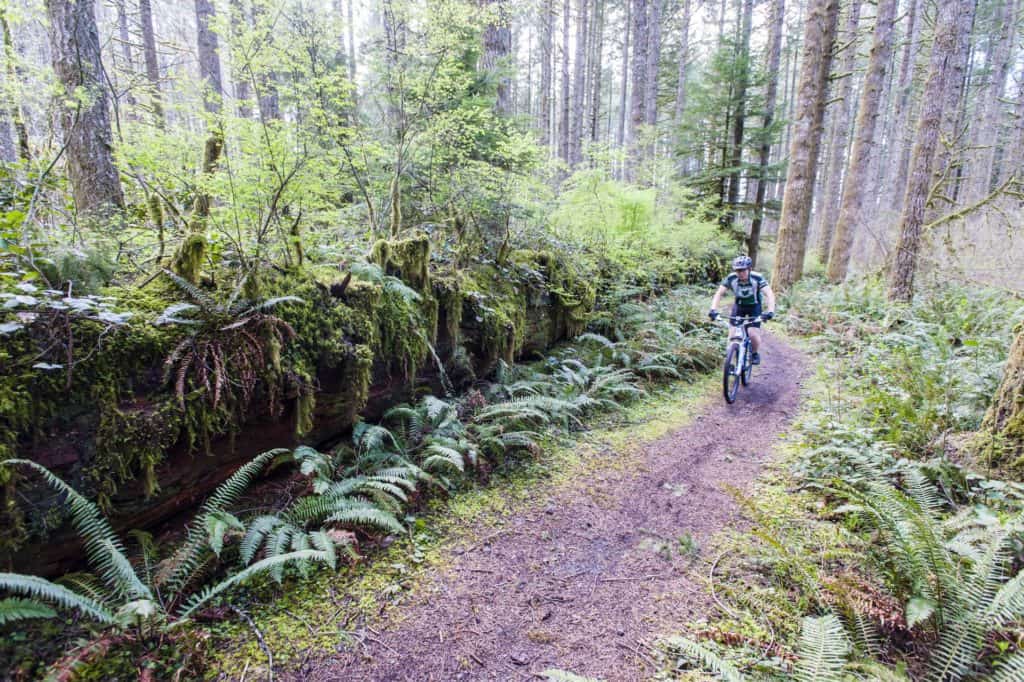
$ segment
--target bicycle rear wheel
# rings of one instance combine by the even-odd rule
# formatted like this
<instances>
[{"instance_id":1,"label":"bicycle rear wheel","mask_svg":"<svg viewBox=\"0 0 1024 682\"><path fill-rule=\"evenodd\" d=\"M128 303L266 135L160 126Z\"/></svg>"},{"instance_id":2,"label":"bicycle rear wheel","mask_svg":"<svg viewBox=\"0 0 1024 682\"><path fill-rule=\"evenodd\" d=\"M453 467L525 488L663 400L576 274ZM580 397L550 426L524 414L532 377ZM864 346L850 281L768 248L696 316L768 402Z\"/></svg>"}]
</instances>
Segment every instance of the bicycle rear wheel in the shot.
<instances>
[{"instance_id":1,"label":"bicycle rear wheel","mask_svg":"<svg viewBox=\"0 0 1024 682\"><path fill-rule=\"evenodd\" d=\"M732 404L735 400L740 384L740 370L738 366L739 345L733 342L729 347L726 355L723 370L723 394L727 403Z\"/></svg>"}]
</instances>

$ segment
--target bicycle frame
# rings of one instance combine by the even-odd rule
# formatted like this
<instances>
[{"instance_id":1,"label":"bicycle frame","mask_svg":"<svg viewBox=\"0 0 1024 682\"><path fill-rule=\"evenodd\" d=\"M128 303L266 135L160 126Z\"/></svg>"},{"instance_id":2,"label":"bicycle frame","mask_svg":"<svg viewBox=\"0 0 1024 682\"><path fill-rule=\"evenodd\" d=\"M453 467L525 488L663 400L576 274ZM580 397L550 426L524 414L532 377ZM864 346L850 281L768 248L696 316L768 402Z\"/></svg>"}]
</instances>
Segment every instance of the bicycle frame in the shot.
<instances>
[{"instance_id":1,"label":"bicycle frame","mask_svg":"<svg viewBox=\"0 0 1024 682\"><path fill-rule=\"evenodd\" d=\"M762 316L729 317L730 336L726 349L723 379L723 391L726 401L731 404L735 399L738 392L739 384L748 385L752 368L752 357L751 340L748 329L754 324L763 321ZM740 333L736 335L736 330Z\"/></svg>"}]
</instances>

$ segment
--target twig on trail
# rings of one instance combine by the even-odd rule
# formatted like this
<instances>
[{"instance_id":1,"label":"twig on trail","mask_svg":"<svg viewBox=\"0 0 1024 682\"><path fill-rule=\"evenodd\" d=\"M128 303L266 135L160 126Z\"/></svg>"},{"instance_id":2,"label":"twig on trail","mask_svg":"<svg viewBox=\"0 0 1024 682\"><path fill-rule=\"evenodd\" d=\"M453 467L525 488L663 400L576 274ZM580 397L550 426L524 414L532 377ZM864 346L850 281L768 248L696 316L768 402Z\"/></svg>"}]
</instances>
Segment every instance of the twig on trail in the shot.
<instances>
[{"instance_id":1,"label":"twig on trail","mask_svg":"<svg viewBox=\"0 0 1024 682\"><path fill-rule=\"evenodd\" d=\"M367 641L378 644L383 647L396 654L396 656L399 652L389 645L381 640L371 636L364 635L364 639Z\"/></svg>"},{"instance_id":2,"label":"twig on trail","mask_svg":"<svg viewBox=\"0 0 1024 682\"><path fill-rule=\"evenodd\" d=\"M608 578L600 578L598 582L625 582L642 581L646 580L667 578L671 576L671 574L651 574L651 575L632 577Z\"/></svg>"},{"instance_id":3,"label":"twig on trail","mask_svg":"<svg viewBox=\"0 0 1024 682\"><path fill-rule=\"evenodd\" d=\"M482 667L486 667L484 663L473 653L468 654L472 660L473 660Z\"/></svg>"},{"instance_id":4,"label":"twig on trail","mask_svg":"<svg viewBox=\"0 0 1024 682\"><path fill-rule=\"evenodd\" d=\"M466 568L462 568L456 567L455 570L460 571L467 572L480 573L493 574L495 571L488 569Z\"/></svg>"},{"instance_id":5,"label":"twig on trail","mask_svg":"<svg viewBox=\"0 0 1024 682\"><path fill-rule=\"evenodd\" d=\"M503 529L486 536L469 547L464 551L467 553L473 551L486 544L487 544L492 540L504 534L511 533L519 534L517 533L519 532L512 529Z\"/></svg>"},{"instance_id":6,"label":"twig on trail","mask_svg":"<svg viewBox=\"0 0 1024 682\"><path fill-rule=\"evenodd\" d=\"M306 626L310 633L311 637L315 637L318 633L318 629L314 629L310 623L306 620L300 616L292 612L286 608L282 608L283 613L297 620Z\"/></svg>"},{"instance_id":7,"label":"twig on trail","mask_svg":"<svg viewBox=\"0 0 1024 682\"><path fill-rule=\"evenodd\" d=\"M634 648L620 642L616 642L616 646L621 648L634 654L639 661L656 668L656 662L647 654L638 647Z\"/></svg>"},{"instance_id":8,"label":"twig on trail","mask_svg":"<svg viewBox=\"0 0 1024 682\"><path fill-rule=\"evenodd\" d=\"M731 617L737 618L738 614L733 610L727 607L717 596L714 583L714 573L717 566L721 559L732 550L726 549L718 555L712 564L709 575L711 595L718 606L727 614Z\"/></svg>"},{"instance_id":9,"label":"twig on trail","mask_svg":"<svg viewBox=\"0 0 1024 682\"><path fill-rule=\"evenodd\" d=\"M245 664L241 673L240 680L239 682L244 682L249 668L250 661L247 657Z\"/></svg>"},{"instance_id":10,"label":"twig on trail","mask_svg":"<svg viewBox=\"0 0 1024 682\"><path fill-rule=\"evenodd\" d=\"M266 655L268 659L268 678L271 682L274 678L274 673L273 658L271 650L267 645L261 632L252 619L245 611L235 605L231 605L230 608L245 621L253 631L257 639L258 644L261 649Z\"/></svg>"}]
</instances>

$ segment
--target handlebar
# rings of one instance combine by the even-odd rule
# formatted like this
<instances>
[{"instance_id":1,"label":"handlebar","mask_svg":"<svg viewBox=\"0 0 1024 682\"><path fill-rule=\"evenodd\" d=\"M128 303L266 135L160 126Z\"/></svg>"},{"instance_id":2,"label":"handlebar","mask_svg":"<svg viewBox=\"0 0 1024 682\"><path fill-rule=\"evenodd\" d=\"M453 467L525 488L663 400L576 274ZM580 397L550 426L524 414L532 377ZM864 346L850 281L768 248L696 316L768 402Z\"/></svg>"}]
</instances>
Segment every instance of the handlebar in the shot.
<instances>
[{"instance_id":1,"label":"handlebar","mask_svg":"<svg viewBox=\"0 0 1024 682\"><path fill-rule=\"evenodd\" d=\"M720 315L716 318L715 322L723 321L723 322L727 320L730 326L747 326L765 321L760 315L752 317L748 316L736 317Z\"/></svg>"}]
</instances>

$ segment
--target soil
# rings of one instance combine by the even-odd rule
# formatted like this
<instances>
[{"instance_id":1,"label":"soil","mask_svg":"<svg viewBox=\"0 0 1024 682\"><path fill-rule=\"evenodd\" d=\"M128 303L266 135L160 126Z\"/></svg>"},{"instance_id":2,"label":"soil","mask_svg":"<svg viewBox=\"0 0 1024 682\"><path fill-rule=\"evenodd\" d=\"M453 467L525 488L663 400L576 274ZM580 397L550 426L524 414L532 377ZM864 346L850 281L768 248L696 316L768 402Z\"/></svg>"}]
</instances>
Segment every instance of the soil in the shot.
<instances>
[{"instance_id":1,"label":"soil","mask_svg":"<svg viewBox=\"0 0 1024 682\"><path fill-rule=\"evenodd\" d=\"M414 601L387 614L384 628L362 632L359 644L332 657L309 662L291 679L428 681L543 679L542 671L555 668L610 681L647 679L654 671L646 646L658 635L681 631L685 623L712 615L717 607L704 579L711 558L703 553L701 570L696 572L697 556L715 534L731 524L741 523L738 506L728 489L748 487L771 454L773 443L798 410L805 360L798 351L769 335L751 386L741 390L735 405L728 405L719 397L709 401L688 425L642 447L633 466L610 467L590 479L552 490L517 512L499 532L491 534L453 556L446 571L439 573Z\"/></svg>"}]
</instances>

